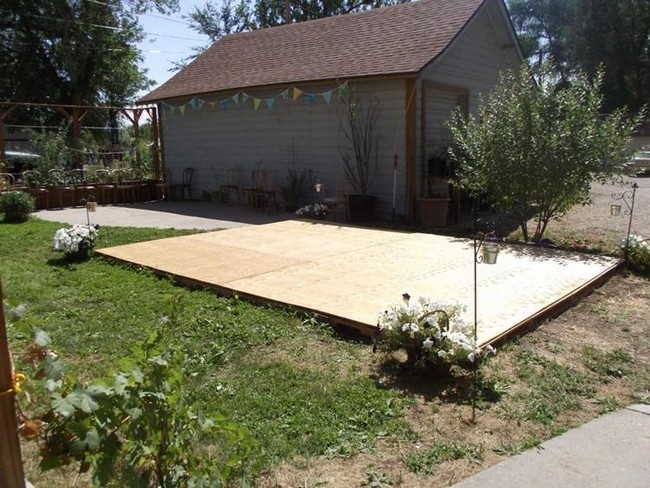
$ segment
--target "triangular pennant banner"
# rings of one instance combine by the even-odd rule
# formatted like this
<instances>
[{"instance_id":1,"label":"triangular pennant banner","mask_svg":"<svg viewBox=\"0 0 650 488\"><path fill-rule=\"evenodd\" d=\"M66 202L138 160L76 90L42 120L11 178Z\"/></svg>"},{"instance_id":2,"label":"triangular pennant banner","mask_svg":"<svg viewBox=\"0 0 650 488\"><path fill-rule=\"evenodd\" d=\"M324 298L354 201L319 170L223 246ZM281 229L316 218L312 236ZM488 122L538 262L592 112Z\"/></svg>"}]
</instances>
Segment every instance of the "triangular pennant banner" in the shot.
<instances>
[{"instance_id":1,"label":"triangular pennant banner","mask_svg":"<svg viewBox=\"0 0 650 488\"><path fill-rule=\"evenodd\" d=\"M232 101L237 105L239 102L240 93L236 93L236 94L232 96Z\"/></svg>"},{"instance_id":2,"label":"triangular pennant banner","mask_svg":"<svg viewBox=\"0 0 650 488\"><path fill-rule=\"evenodd\" d=\"M261 101L261 99L255 98L253 98L253 103L255 111L256 110L259 108Z\"/></svg>"},{"instance_id":3,"label":"triangular pennant banner","mask_svg":"<svg viewBox=\"0 0 650 488\"><path fill-rule=\"evenodd\" d=\"M243 94L242 92L242 103L244 103L250 98L248 94L244 92Z\"/></svg>"},{"instance_id":4,"label":"triangular pennant banner","mask_svg":"<svg viewBox=\"0 0 650 488\"><path fill-rule=\"evenodd\" d=\"M209 107L211 108L215 108L215 103L213 102L208 102Z\"/></svg>"},{"instance_id":5,"label":"triangular pennant banner","mask_svg":"<svg viewBox=\"0 0 650 488\"><path fill-rule=\"evenodd\" d=\"M302 93L303 92L299 89L294 87L293 90L293 100L295 101Z\"/></svg>"},{"instance_id":6,"label":"triangular pennant banner","mask_svg":"<svg viewBox=\"0 0 650 488\"><path fill-rule=\"evenodd\" d=\"M198 106L199 110L202 109L202 108L206 102L204 101L206 100L201 99L197 99L198 101Z\"/></svg>"},{"instance_id":7,"label":"triangular pennant banner","mask_svg":"<svg viewBox=\"0 0 650 488\"><path fill-rule=\"evenodd\" d=\"M329 105L331 101L332 95L332 91L327 92L321 94L326 104Z\"/></svg>"},{"instance_id":8,"label":"triangular pennant banner","mask_svg":"<svg viewBox=\"0 0 650 488\"><path fill-rule=\"evenodd\" d=\"M309 106L313 105L314 101L314 95L312 94L308 94L307 97L307 102Z\"/></svg>"},{"instance_id":9,"label":"triangular pennant banner","mask_svg":"<svg viewBox=\"0 0 650 488\"><path fill-rule=\"evenodd\" d=\"M226 100L224 100L220 102L221 108L224 110L228 110L228 101Z\"/></svg>"},{"instance_id":10,"label":"triangular pennant banner","mask_svg":"<svg viewBox=\"0 0 650 488\"><path fill-rule=\"evenodd\" d=\"M192 98L189 102L189 104L194 110L196 107L196 98Z\"/></svg>"},{"instance_id":11,"label":"triangular pennant banner","mask_svg":"<svg viewBox=\"0 0 650 488\"><path fill-rule=\"evenodd\" d=\"M266 99L266 104L269 109L272 109L274 105L275 99L273 98L268 98L270 99Z\"/></svg>"},{"instance_id":12,"label":"triangular pennant banner","mask_svg":"<svg viewBox=\"0 0 650 488\"><path fill-rule=\"evenodd\" d=\"M285 101L287 101L289 98L289 89L285 89L281 94L282 99Z\"/></svg>"},{"instance_id":13,"label":"triangular pennant banner","mask_svg":"<svg viewBox=\"0 0 650 488\"><path fill-rule=\"evenodd\" d=\"M183 117L185 112L186 106L186 105L182 105L178 107L179 110L182 116L183 114Z\"/></svg>"},{"instance_id":14,"label":"triangular pennant banner","mask_svg":"<svg viewBox=\"0 0 650 488\"><path fill-rule=\"evenodd\" d=\"M177 107L172 105L168 105L170 113L170 115L173 115L175 111L177 108Z\"/></svg>"}]
</instances>

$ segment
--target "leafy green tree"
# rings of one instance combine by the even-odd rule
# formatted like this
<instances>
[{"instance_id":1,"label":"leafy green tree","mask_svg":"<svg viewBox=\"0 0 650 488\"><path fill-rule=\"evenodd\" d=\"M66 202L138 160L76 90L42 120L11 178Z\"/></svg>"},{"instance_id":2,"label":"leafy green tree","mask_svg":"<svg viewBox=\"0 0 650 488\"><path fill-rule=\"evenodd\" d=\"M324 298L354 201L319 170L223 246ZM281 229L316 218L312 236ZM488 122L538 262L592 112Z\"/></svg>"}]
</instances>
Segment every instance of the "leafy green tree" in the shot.
<instances>
[{"instance_id":1,"label":"leafy green tree","mask_svg":"<svg viewBox=\"0 0 650 488\"><path fill-rule=\"evenodd\" d=\"M66 104L107 104L122 105L132 101L138 91L150 85L146 75L138 66L142 56L135 45L144 37L136 15L152 10L162 13L170 13L178 8L178 0L3 0L0 4L0 100L27 102L46 102Z\"/></svg>"},{"instance_id":2,"label":"leafy green tree","mask_svg":"<svg viewBox=\"0 0 650 488\"><path fill-rule=\"evenodd\" d=\"M547 61L553 66L559 86L563 86L570 82L577 73L584 72L593 77L604 67L603 87L604 109L608 111L625 106L635 111L650 102L650 0L509 0L508 5L525 54L536 72Z\"/></svg>"},{"instance_id":3,"label":"leafy green tree","mask_svg":"<svg viewBox=\"0 0 650 488\"><path fill-rule=\"evenodd\" d=\"M518 75L510 72L503 74L496 88L480 105L477 116L465 117L460 111L454 114L449 124L454 138L454 145L450 150L451 159L458 167L457 177L459 184L476 196L485 194L495 206L508 211L520 225L525 240L541 241L549 221L559 219L575 205L589 203L589 188L594 179L604 180L622 174L626 160L626 147L632 132L642 116L627 118L621 109L607 116L601 116L603 101L601 90L603 76L601 72L592 82L585 74L578 74L567 88L556 90L547 73L536 87L532 82L530 70L524 65ZM532 210L535 214L536 226L531 235L527 224Z\"/></svg>"}]
</instances>

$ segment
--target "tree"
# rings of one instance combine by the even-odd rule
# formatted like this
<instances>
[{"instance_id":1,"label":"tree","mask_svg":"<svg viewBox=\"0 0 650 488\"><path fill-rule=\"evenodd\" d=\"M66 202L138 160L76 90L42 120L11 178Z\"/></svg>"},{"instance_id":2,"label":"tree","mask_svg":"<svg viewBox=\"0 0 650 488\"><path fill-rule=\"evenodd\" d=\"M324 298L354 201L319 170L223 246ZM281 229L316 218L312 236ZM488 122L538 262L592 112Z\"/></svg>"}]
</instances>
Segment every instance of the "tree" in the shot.
<instances>
[{"instance_id":1,"label":"tree","mask_svg":"<svg viewBox=\"0 0 650 488\"><path fill-rule=\"evenodd\" d=\"M600 69L604 67L603 90L605 111L626 106L635 112L650 101L650 0L508 0L509 8L525 55L530 61L535 73L545 63L551 64L557 77L558 86L566 86L578 72L585 72L590 76L595 76Z\"/></svg>"},{"instance_id":2,"label":"tree","mask_svg":"<svg viewBox=\"0 0 650 488\"><path fill-rule=\"evenodd\" d=\"M169 13L178 8L178 0L136 0L132 1L110 0L3 0L0 5L0 100L27 102L45 102L81 105L105 104L122 105L131 102L138 91L151 85L144 72L137 67L142 58L135 44L144 37L136 15L154 9L161 13Z\"/></svg>"},{"instance_id":3,"label":"tree","mask_svg":"<svg viewBox=\"0 0 650 488\"><path fill-rule=\"evenodd\" d=\"M503 74L496 88L486 99L481 101L477 117L465 117L460 111L454 114L449 125L455 141L449 155L457 167L457 182L476 196L485 194L494 205L508 211L518 222L525 240L541 241L549 221L559 219L575 205L589 203L588 193L593 179L604 180L622 174L626 160L626 147L632 132L642 116L626 118L622 110L618 110L607 116L601 116L603 101L601 90L603 76L600 72L592 82L585 74L577 74L569 87L556 90L547 69L537 87L531 80L531 73L525 65L517 76L510 72ZM531 236L527 223L532 210L535 214L536 226Z\"/></svg>"}]
</instances>

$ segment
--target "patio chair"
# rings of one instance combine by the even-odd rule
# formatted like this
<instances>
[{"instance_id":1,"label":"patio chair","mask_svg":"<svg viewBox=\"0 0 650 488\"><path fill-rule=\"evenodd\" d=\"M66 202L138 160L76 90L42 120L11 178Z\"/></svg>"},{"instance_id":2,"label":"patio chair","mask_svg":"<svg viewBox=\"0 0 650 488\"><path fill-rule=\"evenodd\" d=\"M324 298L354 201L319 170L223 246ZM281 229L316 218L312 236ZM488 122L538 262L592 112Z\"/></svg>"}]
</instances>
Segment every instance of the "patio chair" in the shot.
<instances>
[{"instance_id":1,"label":"patio chair","mask_svg":"<svg viewBox=\"0 0 650 488\"><path fill-rule=\"evenodd\" d=\"M185 198L185 191L187 190L189 200L193 200L192 193L192 182L194 169L190 167L183 168L181 183L168 184L170 191L173 195L176 195L176 191L180 190L180 199L183 201Z\"/></svg>"},{"instance_id":2,"label":"patio chair","mask_svg":"<svg viewBox=\"0 0 650 488\"><path fill-rule=\"evenodd\" d=\"M113 180L110 170L101 168L94 171L94 185L97 191L97 196L98 204L105 204L109 203L114 204L116 199L116 185Z\"/></svg>"},{"instance_id":3,"label":"patio chair","mask_svg":"<svg viewBox=\"0 0 650 488\"><path fill-rule=\"evenodd\" d=\"M75 188L71 183L71 176L66 170L56 168L49 170L48 175L49 182L51 186L49 191L53 194L58 195L59 202L59 206L62 210L66 205L71 206L75 206L77 202L75 200Z\"/></svg>"},{"instance_id":4,"label":"patio chair","mask_svg":"<svg viewBox=\"0 0 650 488\"><path fill-rule=\"evenodd\" d=\"M0 173L0 192L11 191L14 189L15 183L15 178L13 174L9 173Z\"/></svg>"},{"instance_id":5,"label":"patio chair","mask_svg":"<svg viewBox=\"0 0 650 488\"><path fill-rule=\"evenodd\" d=\"M241 192L245 200L252 209L257 209L260 204L259 195L260 195L259 191L263 189L263 185L262 170L256 168L251 171L251 175L250 186L245 188L241 188Z\"/></svg>"},{"instance_id":6,"label":"patio chair","mask_svg":"<svg viewBox=\"0 0 650 488\"><path fill-rule=\"evenodd\" d=\"M269 171L261 171L259 185L260 185L259 189L254 192L254 198L256 201L256 208L257 210L274 208L276 213L278 212L277 191L277 182L278 170L271 170ZM271 207L271 203L273 203L273 207Z\"/></svg>"},{"instance_id":7,"label":"patio chair","mask_svg":"<svg viewBox=\"0 0 650 488\"><path fill-rule=\"evenodd\" d=\"M95 187L89 184L89 175L85 169L74 169L70 171L71 182L75 189L75 201L82 202L95 201Z\"/></svg>"},{"instance_id":8,"label":"patio chair","mask_svg":"<svg viewBox=\"0 0 650 488\"><path fill-rule=\"evenodd\" d=\"M113 181L115 181L115 187L116 203L135 203L136 199L136 184L132 181L130 171L127 169L114 169L111 174Z\"/></svg>"},{"instance_id":9,"label":"patio chair","mask_svg":"<svg viewBox=\"0 0 650 488\"><path fill-rule=\"evenodd\" d=\"M45 184L39 171L35 170L25 170L22 174L22 179L27 188L27 190L32 197L34 197L36 204L36 208L49 209L49 189Z\"/></svg>"},{"instance_id":10,"label":"patio chair","mask_svg":"<svg viewBox=\"0 0 650 488\"><path fill-rule=\"evenodd\" d=\"M222 196L227 194L227 201L230 202L230 193L235 192L237 196L238 202L241 206L242 200L239 183L240 172L240 168L231 168L227 170L226 177L227 183L219 186L219 191L224 201L226 198Z\"/></svg>"},{"instance_id":11,"label":"patio chair","mask_svg":"<svg viewBox=\"0 0 650 488\"><path fill-rule=\"evenodd\" d=\"M339 217L342 210L346 222L349 221L349 215L348 196L350 192L350 184L348 179L344 178L339 180L336 185L335 196L331 197L327 197L323 199L323 203L331 209L333 213L335 221L339 221Z\"/></svg>"}]
</instances>

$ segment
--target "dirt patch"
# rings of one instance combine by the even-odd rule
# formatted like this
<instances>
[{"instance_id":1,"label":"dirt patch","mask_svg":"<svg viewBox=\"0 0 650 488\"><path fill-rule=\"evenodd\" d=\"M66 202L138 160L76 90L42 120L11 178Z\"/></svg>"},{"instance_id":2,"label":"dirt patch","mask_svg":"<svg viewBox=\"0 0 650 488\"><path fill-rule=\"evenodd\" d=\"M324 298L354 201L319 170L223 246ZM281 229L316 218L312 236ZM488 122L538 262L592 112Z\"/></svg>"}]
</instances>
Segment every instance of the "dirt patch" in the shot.
<instances>
[{"instance_id":1,"label":"dirt patch","mask_svg":"<svg viewBox=\"0 0 650 488\"><path fill-rule=\"evenodd\" d=\"M416 487L449 486L490 466L609 411L634 403L650 401L650 281L633 275L619 274L560 316L541 325L502 348L494 359L484 365L483 386L488 393L479 401L475 424L471 422L470 387L463 391L463 382L440 382L427 377L407 376L400 379L387 374L380 361L374 361L372 373L392 388L401 388L415 399L415 404L408 409L406 418L417 435L417 439L383 440L370 452L364 452L348 458L317 458L293 460L278 467L260 478L255 486L279 488L302 486L348 487L353 486L401 486ZM541 396L532 403L526 399L537 390L549 389L549 397ZM556 385L553 380L558 374L561 380Z\"/></svg>"}]
</instances>

